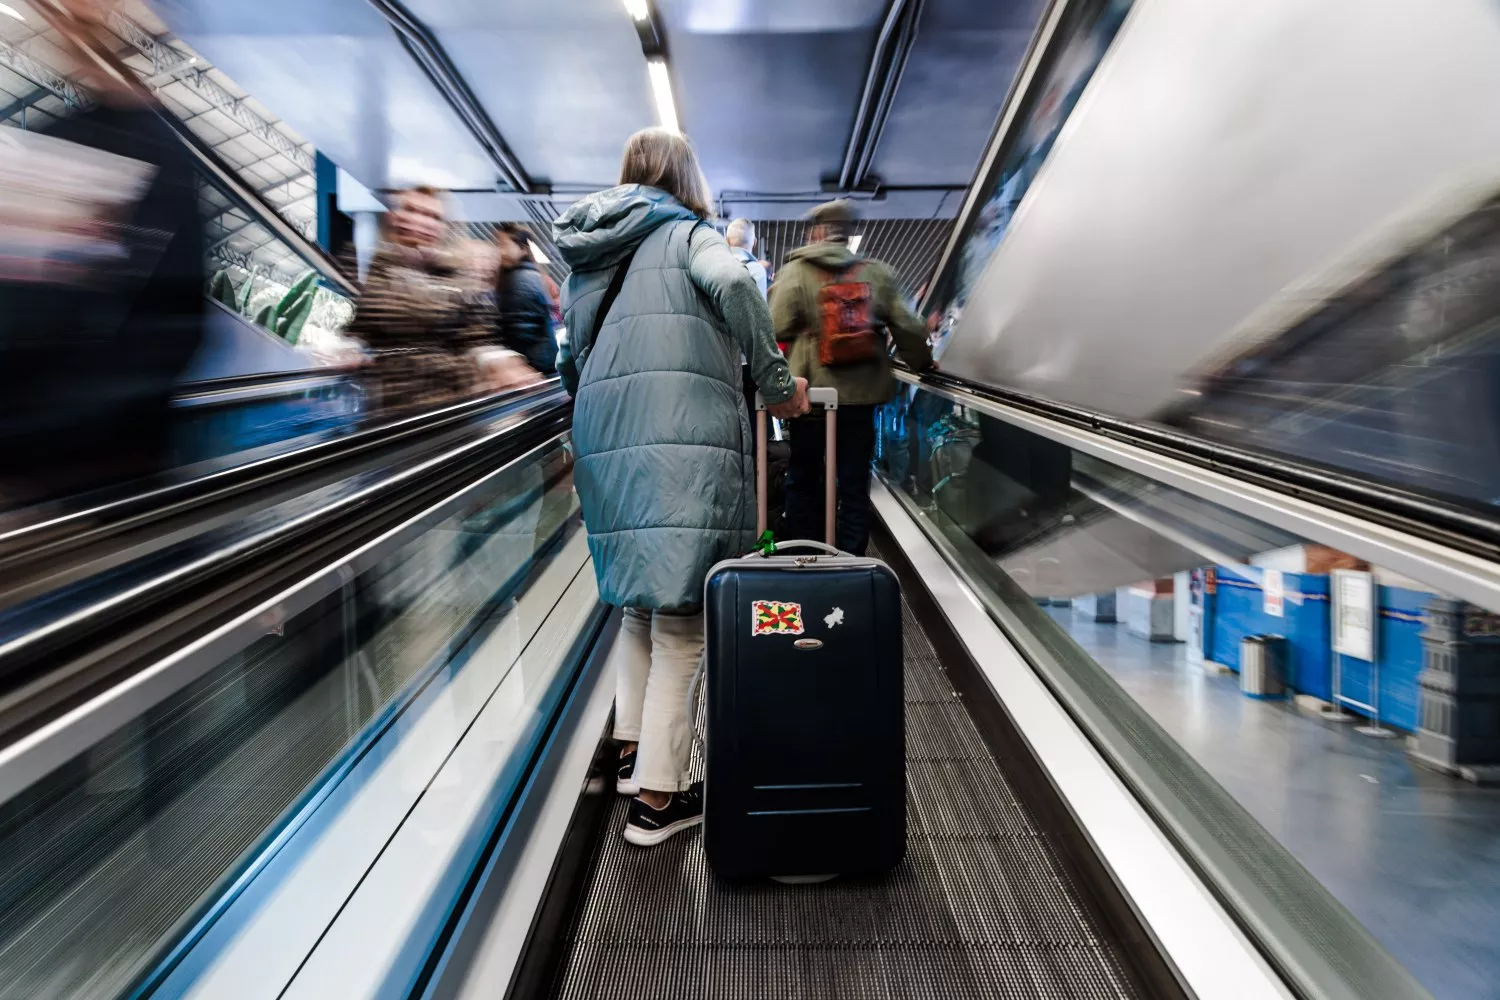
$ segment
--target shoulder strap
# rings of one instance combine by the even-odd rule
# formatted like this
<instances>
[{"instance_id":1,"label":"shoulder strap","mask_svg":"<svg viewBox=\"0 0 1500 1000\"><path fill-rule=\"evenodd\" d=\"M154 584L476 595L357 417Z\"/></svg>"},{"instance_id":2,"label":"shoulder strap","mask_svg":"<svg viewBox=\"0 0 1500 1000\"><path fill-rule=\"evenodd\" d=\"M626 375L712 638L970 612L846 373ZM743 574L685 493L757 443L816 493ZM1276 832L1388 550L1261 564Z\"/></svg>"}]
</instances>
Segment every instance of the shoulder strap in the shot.
<instances>
[{"instance_id":1,"label":"shoulder strap","mask_svg":"<svg viewBox=\"0 0 1500 1000\"><path fill-rule=\"evenodd\" d=\"M607 316L622 288L624 281L639 245L637 243L617 265L605 290L596 311L589 343L590 350L596 342Z\"/></svg>"}]
</instances>

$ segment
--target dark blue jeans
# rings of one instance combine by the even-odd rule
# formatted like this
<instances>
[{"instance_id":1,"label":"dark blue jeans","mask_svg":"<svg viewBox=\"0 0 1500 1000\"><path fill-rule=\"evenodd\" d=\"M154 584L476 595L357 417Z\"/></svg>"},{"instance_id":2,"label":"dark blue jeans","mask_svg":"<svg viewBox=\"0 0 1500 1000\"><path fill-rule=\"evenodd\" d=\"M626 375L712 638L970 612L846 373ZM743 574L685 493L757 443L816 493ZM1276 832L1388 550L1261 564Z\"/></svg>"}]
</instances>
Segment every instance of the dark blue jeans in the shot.
<instances>
[{"instance_id":1,"label":"dark blue jeans","mask_svg":"<svg viewBox=\"0 0 1500 1000\"><path fill-rule=\"evenodd\" d=\"M870 524L870 470L876 431L873 406L845 406L838 409L836 437L837 515L835 543L839 549L861 556L867 546ZM824 539L824 504L825 430L822 416L810 416L791 421L790 456L786 494L787 532L791 539Z\"/></svg>"}]
</instances>

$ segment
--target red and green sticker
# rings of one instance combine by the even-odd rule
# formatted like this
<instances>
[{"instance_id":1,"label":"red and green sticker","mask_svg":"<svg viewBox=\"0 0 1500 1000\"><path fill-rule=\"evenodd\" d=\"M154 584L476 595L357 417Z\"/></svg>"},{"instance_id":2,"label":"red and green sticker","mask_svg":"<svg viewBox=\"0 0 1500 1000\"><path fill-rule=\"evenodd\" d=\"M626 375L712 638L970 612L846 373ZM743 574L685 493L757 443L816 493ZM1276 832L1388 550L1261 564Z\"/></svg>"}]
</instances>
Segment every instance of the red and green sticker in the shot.
<instances>
[{"instance_id":1,"label":"red and green sticker","mask_svg":"<svg viewBox=\"0 0 1500 1000\"><path fill-rule=\"evenodd\" d=\"M752 636L783 635L800 635L804 631L801 605L797 603L767 600L752 601Z\"/></svg>"}]
</instances>

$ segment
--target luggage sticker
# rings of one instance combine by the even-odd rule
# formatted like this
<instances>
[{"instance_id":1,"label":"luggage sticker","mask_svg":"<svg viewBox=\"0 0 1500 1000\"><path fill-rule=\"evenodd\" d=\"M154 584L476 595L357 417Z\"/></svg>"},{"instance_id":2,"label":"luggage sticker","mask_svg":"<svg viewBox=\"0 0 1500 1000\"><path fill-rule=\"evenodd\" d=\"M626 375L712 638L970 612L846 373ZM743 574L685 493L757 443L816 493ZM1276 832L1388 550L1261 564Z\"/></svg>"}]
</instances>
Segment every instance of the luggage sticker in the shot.
<instances>
[{"instance_id":1,"label":"luggage sticker","mask_svg":"<svg viewBox=\"0 0 1500 1000\"><path fill-rule=\"evenodd\" d=\"M833 628L844 623L844 612L842 608L838 607L834 607L829 614L824 617L823 620L828 628Z\"/></svg>"},{"instance_id":2,"label":"luggage sticker","mask_svg":"<svg viewBox=\"0 0 1500 1000\"><path fill-rule=\"evenodd\" d=\"M752 636L785 635L801 635L804 631L801 605L797 603L769 600L757 600L752 602Z\"/></svg>"}]
</instances>

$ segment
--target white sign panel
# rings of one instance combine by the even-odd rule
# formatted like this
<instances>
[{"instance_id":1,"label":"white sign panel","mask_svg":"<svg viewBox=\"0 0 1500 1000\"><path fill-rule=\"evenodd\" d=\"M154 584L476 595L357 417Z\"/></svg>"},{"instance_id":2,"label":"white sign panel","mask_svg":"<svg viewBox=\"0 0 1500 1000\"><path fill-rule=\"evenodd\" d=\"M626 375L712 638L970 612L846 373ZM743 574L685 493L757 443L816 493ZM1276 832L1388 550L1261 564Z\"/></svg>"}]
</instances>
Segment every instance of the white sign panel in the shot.
<instances>
[{"instance_id":1,"label":"white sign panel","mask_svg":"<svg viewBox=\"0 0 1500 1000\"><path fill-rule=\"evenodd\" d=\"M1264 569L1262 585L1264 596L1264 609L1265 613L1274 617L1284 617L1285 590L1283 575L1280 570Z\"/></svg>"},{"instance_id":2,"label":"white sign panel","mask_svg":"<svg viewBox=\"0 0 1500 1000\"><path fill-rule=\"evenodd\" d=\"M1371 662L1375 659L1375 585L1373 575L1367 572L1341 569L1332 571L1331 582L1333 606L1333 648L1336 653Z\"/></svg>"}]
</instances>

